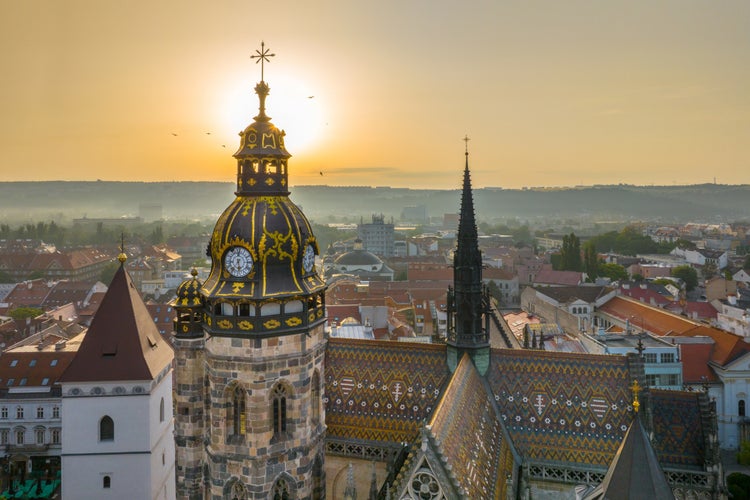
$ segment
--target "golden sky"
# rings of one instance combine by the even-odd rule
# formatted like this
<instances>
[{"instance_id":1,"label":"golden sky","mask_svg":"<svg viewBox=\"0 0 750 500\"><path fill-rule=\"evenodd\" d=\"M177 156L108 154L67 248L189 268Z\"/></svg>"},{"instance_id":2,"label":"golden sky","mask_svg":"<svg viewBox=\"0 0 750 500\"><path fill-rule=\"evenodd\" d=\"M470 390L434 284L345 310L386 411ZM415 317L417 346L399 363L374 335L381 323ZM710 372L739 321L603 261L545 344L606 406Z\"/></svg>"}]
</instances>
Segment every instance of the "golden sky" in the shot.
<instances>
[{"instance_id":1,"label":"golden sky","mask_svg":"<svg viewBox=\"0 0 750 500\"><path fill-rule=\"evenodd\" d=\"M469 134L473 185L507 187L626 183L637 184L750 183L750 2L743 0L604 1L556 0L419 0L216 1L0 0L0 180L191 180L234 181L238 134L258 112L253 87L260 79L260 66L250 59L262 40L275 55L265 67L265 79L272 89L266 105L273 122L287 132L291 184L376 185L423 188L456 188L460 186L465 134Z\"/></svg>"}]
</instances>

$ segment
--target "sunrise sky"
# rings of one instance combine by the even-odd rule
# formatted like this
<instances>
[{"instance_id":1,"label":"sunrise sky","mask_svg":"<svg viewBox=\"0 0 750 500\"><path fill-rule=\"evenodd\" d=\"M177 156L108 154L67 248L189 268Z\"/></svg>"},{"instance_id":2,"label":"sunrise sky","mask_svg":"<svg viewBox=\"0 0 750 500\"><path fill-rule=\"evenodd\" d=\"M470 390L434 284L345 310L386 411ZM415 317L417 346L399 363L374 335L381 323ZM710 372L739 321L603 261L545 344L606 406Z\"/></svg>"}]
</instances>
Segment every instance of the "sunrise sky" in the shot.
<instances>
[{"instance_id":1,"label":"sunrise sky","mask_svg":"<svg viewBox=\"0 0 750 500\"><path fill-rule=\"evenodd\" d=\"M275 56L264 70L271 91L266 108L274 123L287 131L291 184L378 185L424 188L456 188L460 185L465 133L469 135L474 187L567 186L622 182L636 184L750 183L750 2L745 0L511 1L384 0L230 1L0 0L0 180L234 180L238 134L258 112L253 87L260 79L260 67L250 58L263 40Z\"/></svg>"}]
</instances>

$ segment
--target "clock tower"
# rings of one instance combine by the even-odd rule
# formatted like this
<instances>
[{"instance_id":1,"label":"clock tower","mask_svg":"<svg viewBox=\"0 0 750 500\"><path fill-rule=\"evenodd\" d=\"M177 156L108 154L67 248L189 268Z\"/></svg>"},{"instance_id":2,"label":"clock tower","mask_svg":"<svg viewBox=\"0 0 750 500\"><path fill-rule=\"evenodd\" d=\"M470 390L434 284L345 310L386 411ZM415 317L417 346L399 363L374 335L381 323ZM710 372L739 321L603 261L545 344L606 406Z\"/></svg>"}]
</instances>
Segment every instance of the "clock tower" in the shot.
<instances>
[{"instance_id":1,"label":"clock tower","mask_svg":"<svg viewBox=\"0 0 750 500\"><path fill-rule=\"evenodd\" d=\"M289 198L287 166L290 155L284 145L285 132L272 124L264 108L270 88L263 79L254 87L259 99L259 114L240 134L240 148L233 154L237 162L237 195L216 222L207 251L213 261L210 274L183 308L179 294L175 303L178 314L175 327L177 406L176 425L178 493L182 498L299 499L324 498L323 468L325 428L322 401L323 366L325 345L324 329L325 283L316 272L315 257L320 251L306 216ZM271 55L263 44L255 57L263 65ZM196 313L201 329L195 329Z\"/></svg>"}]
</instances>

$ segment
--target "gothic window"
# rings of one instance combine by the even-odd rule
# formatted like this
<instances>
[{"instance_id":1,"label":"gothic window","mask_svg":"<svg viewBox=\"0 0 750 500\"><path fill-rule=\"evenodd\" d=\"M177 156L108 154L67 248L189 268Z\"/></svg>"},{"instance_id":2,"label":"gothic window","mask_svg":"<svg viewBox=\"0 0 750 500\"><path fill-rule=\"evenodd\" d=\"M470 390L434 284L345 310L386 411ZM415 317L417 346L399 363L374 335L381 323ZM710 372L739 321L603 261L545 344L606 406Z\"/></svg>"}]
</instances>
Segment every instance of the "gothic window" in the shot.
<instances>
[{"instance_id":1,"label":"gothic window","mask_svg":"<svg viewBox=\"0 0 750 500\"><path fill-rule=\"evenodd\" d=\"M246 433L246 406L245 391L239 383L234 382L227 387L226 398L227 398L226 413L226 438L228 442L231 441L236 442L244 437Z\"/></svg>"},{"instance_id":2,"label":"gothic window","mask_svg":"<svg viewBox=\"0 0 750 500\"><path fill-rule=\"evenodd\" d=\"M287 431L287 392L285 388L282 384L277 384L272 391L272 417L274 437L278 438Z\"/></svg>"},{"instance_id":3,"label":"gothic window","mask_svg":"<svg viewBox=\"0 0 750 500\"><path fill-rule=\"evenodd\" d=\"M320 419L320 407L321 403L320 384L320 379L319 375L316 370L313 374L311 382L311 417L313 423L318 423Z\"/></svg>"},{"instance_id":4,"label":"gothic window","mask_svg":"<svg viewBox=\"0 0 750 500\"><path fill-rule=\"evenodd\" d=\"M273 496L273 500L290 500L291 498L288 484L285 479L280 478L274 485L272 491Z\"/></svg>"},{"instance_id":5,"label":"gothic window","mask_svg":"<svg viewBox=\"0 0 750 500\"><path fill-rule=\"evenodd\" d=\"M738 401L738 415L743 418L746 414L746 404L744 399L742 399Z\"/></svg>"},{"instance_id":6,"label":"gothic window","mask_svg":"<svg viewBox=\"0 0 750 500\"><path fill-rule=\"evenodd\" d=\"M114 423L111 417L105 415L99 422L99 441L110 441L114 440Z\"/></svg>"},{"instance_id":7,"label":"gothic window","mask_svg":"<svg viewBox=\"0 0 750 500\"><path fill-rule=\"evenodd\" d=\"M162 397L160 401L159 416L159 422L163 422L165 418L165 407L164 398Z\"/></svg>"},{"instance_id":8,"label":"gothic window","mask_svg":"<svg viewBox=\"0 0 750 500\"><path fill-rule=\"evenodd\" d=\"M411 498L417 499L432 500L444 499L445 497L437 480L430 469L425 468L421 468L413 475L408 485L408 488Z\"/></svg>"},{"instance_id":9,"label":"gothic window","mask_svg":"<svg viewBox=\"0 0 750 500\"><path fill-rule=\"evenodd\" d=\"M246 496L245 486L237 479L232 485L229 497L232 500L245 500Z\"/></svg>"}]
</instances>

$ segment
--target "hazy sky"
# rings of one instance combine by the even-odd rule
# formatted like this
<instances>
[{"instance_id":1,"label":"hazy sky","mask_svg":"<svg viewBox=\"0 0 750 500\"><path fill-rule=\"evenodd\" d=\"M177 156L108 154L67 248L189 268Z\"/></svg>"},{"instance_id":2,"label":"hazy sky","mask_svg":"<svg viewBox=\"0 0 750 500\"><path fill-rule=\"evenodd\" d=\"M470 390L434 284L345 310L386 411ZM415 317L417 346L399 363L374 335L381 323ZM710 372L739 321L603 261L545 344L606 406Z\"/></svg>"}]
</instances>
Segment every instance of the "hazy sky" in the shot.
<instances>
[{"instance_id":1,"label":"hazy sky","mask_svg":"<svg viewBox=\"0 0 750 500\"><path fill-rule=\"evenodd\" d=\"M507 1L382 0L378 1L142 1L0 0L0 180L234 180L239 133L258 111L253 87L260 78L260 67L249 58L264 40L275 56L264 70L271 91L266 107L274 123L287 131L291 184L370 185L451 188L460 187L465 133L469 135L474 186L522 187L609 183L657 184L750 183L750 4L747 0Z\"/></svg>"}]
</instances>

